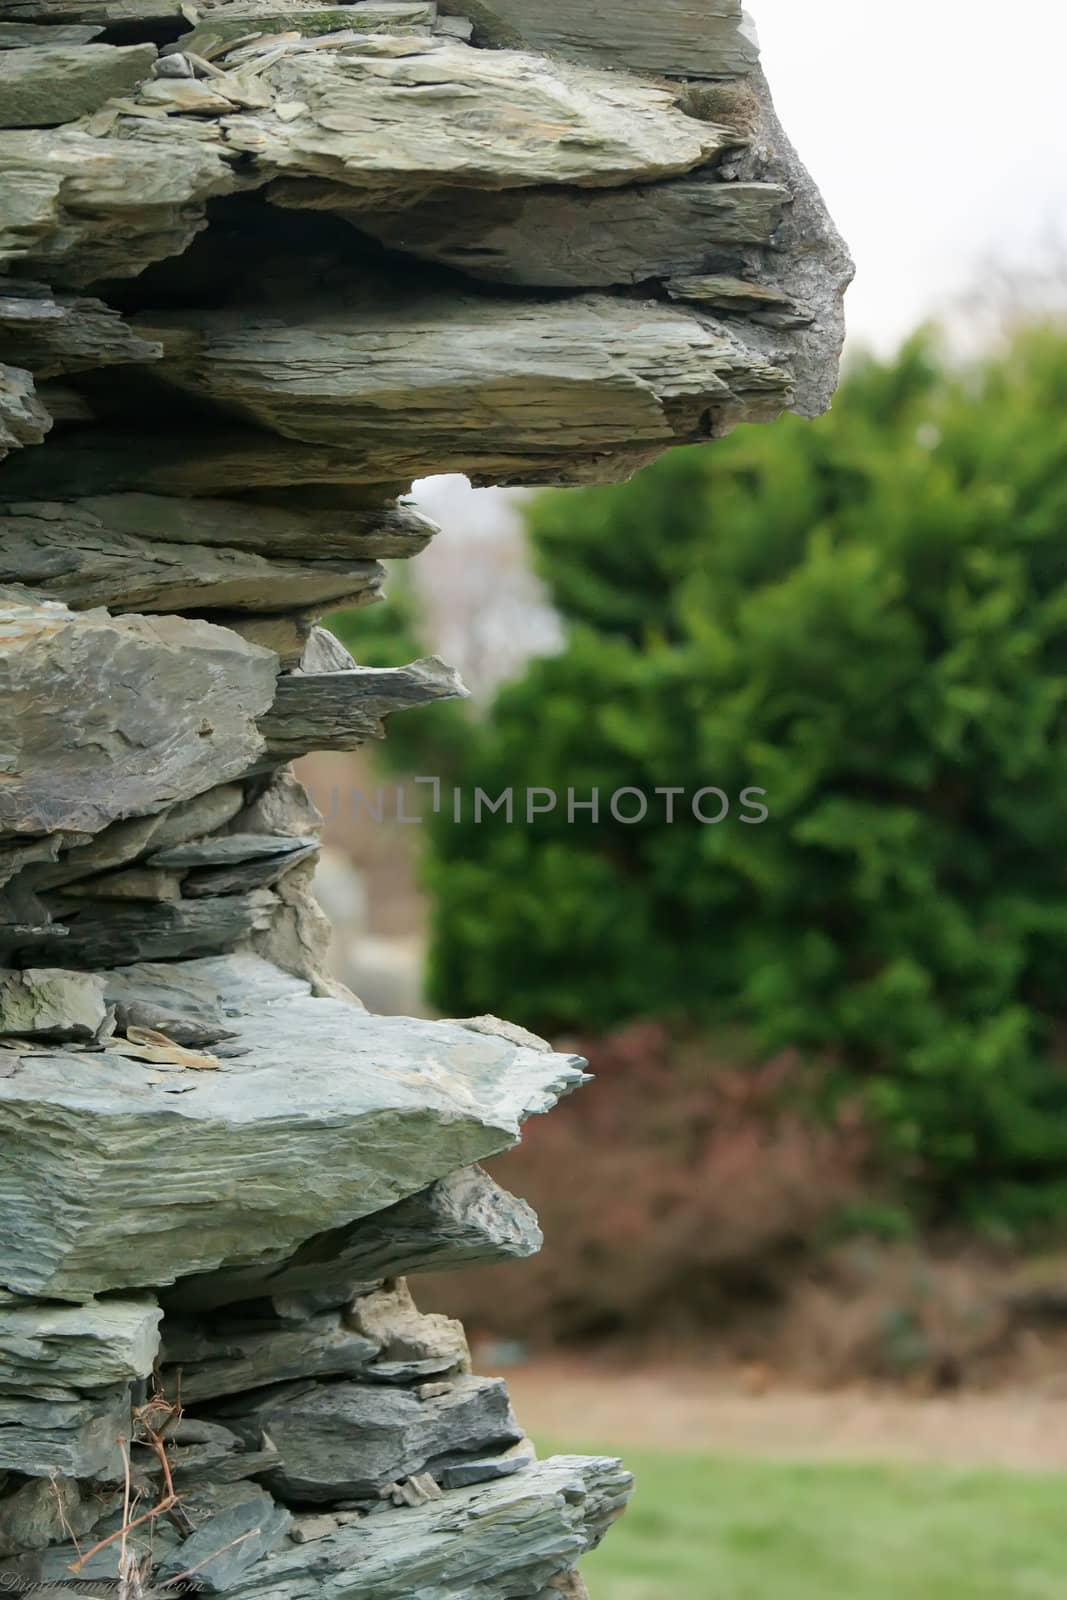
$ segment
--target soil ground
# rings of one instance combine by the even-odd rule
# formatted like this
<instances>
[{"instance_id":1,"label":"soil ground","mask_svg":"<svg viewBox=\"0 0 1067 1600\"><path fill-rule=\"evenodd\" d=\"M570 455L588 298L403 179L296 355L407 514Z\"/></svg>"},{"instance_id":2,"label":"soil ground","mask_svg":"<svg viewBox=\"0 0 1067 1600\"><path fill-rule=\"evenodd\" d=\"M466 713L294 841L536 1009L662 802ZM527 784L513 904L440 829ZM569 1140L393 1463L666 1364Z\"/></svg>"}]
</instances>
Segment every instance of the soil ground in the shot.
<instances>
[{"instance_id":1,"label":"soil ground","mask_svg":"<svg viewBox=\"0 0 1067 1600\"><path fill-rule=\"evenodd\" d=\"M531 1436L565 1447L679 1451L790 1462L904 1462L1051 1472L1067 1470L1067 1393L1049 1393L1046 1389L927 1397L863 1388L811 1393L767 1382L762 1374L741 1369L736 1375L668 1362L645 1366L623 1366L609 1361L553 1358L506 1370L516 1413Z\"/></svg>"}]
</instances>

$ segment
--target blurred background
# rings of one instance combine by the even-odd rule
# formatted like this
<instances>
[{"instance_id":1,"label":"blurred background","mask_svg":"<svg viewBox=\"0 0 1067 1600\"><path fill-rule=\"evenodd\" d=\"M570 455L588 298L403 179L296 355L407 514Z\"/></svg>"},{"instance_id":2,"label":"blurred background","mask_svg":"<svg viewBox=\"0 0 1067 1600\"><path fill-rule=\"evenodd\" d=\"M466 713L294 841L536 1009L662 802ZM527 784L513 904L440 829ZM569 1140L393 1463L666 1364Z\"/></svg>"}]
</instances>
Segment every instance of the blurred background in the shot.
<instances>
[{"instance_id":1,"label":"blurred background","mask_svg":"<svg viewBox=\"0 0 1067 1600\"><path fill-rule=\"evenodd\" d=\"M1067 1579L1067 151L1061 84L1067 29L1063 0L1034 0L1021 12L987 0L759 0L757 20L779 109L857 257L845 378L832 414L814 424L790 419L665 459L624 486L533 494L430 479L415 494L445 530L375 608L329 619L359 662L387 666L435 651L460 668L473 698L396 717L380 751L310 758L303 773L328 823L318 893L335 926L334 971L376 1011L448 1015L496 1012L588 1057L597 1078L495 1165L495 1175L539 1210L547 1245L534 1262L420 1282L420 1304L465 1318L481 1371L506 1370L521 1417L543 1446L623 1451L640 1478L634 1508L587 1568L592 1600L1063 1600ZM685 809L622 825L606 809L618 788L765 789L766 823L699 825ZM602 815L453 818L450 795L509 787L602 792ZM440 778L447 805L435 816L416 775Z\"/></svg>"}]
</instances>

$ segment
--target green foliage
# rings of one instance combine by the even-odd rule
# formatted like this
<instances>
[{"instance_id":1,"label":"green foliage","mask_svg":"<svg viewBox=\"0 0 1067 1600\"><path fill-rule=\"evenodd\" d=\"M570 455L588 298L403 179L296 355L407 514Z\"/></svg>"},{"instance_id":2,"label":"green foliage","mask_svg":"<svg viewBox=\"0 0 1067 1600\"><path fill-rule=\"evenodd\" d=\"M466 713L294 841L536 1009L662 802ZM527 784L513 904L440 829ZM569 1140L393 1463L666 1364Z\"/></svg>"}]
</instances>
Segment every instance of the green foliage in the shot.
<instances>
[{"instance_id":1,"label":"green foliage","mask_svg":"<svg viewBox=\"0 0 1067 1600\"><path fill-rule=\"evenodd\" d=\"M791 1045L839 1061L843 1085L860 1080L903 1166L950 1205L1017 1219L1066 1204L1067 1078L1055 1047L1067 946L1067 855L1062 848L1067 771L1067 337L1041 328L973 370L951 369L928 336L916 336L891 363L860 363L826 419L739 430L729 440L672 454L627 485L540 496L529 519L538 565L569 627L567 649L504 689L463 753L464 790L516 788L519 815L438 820L432 834L433 997L452 1015L497 1010L542 1029L601 1029L636 1016L695 1024L741 1021L767 1051ZM726 821L702 827L682 799L672 826L657 799L642 822L620 824L606 812L613 791L715 785L732 801ZM558 807L527 826L520 799L527 785L556 790ZM769 821L746 823L739 797L750 787L765 790ZM602 818L567 817L567 789L580 801L599 788Z\"/></svg>"}]
</instances>

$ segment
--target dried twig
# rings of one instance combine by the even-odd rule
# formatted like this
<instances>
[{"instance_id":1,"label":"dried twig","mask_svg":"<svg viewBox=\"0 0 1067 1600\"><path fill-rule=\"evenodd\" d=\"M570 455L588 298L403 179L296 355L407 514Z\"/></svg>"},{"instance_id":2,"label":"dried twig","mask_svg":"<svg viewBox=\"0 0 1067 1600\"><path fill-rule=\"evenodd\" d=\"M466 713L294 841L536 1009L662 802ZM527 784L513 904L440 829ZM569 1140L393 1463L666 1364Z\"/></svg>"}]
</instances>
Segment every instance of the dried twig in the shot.
<instances>
[{"instance_id":1,"label":"dried twig","mask_svg":"<svg viewBox=\"0 0 1067 1600\"><path fill-rule=\"evenodd\" d=\"M146 1436L146 1441L154 1450L161 1465L164 1491L157 1504L141 1515L131 1519L129 1514L130 1476L129 1460L124 1439L118 1441L123 1453L126 1487L122 1525L83 1554L67 1568L77 1574L91 1558L116 1540L121 1540L120 1575L126 1570L126 1541L128 1534L138 1527L154 1521L158 1517L171 1511L178 1502L163 1438L153 1422L159 1417L162 1428L170 1418L174 1417L178 1409L160 1395L156 1395L144 1405L133 1412L133 1420Z\"/></svg>"},{"instance_id":2,"label":"dried twig","mask_svg":"<svg viewBox=\"0 0 1067 1600\"><path fill-rule=\"evenodd\" d=\"M56 1502L57 1513L61 1528L74 1546L79 1555L81 1554L78 1539L66 1516L61 1493L59 1489L56 1472L52 1471L49 1476L50 1490Z\"/></svg>"}]
</instances>

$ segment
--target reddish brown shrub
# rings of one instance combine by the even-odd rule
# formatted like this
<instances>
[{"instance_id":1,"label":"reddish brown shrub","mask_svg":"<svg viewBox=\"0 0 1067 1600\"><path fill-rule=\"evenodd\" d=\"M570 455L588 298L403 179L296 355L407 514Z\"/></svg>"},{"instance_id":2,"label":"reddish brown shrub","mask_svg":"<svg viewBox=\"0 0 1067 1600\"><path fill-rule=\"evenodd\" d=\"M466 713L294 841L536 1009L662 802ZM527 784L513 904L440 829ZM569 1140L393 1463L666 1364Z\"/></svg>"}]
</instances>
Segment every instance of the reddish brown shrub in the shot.
<instances>
[{"instance_id":1,"label":"reddish brown shrub","mask_svg":"<svg viewBox=\"0 0 1067 1600\"><path fill-rule=\"evenodd\" d=\"M597 1080L547 1118L528 1125L522 1147L495 1164L496 1177L535 1206L547 1238L543 1254L530 1262L435 1278L419 1298L463 1317L473 1334L517 1338L533 1344L627 1336L705 1334L742 1308L772 1301L832 1217L864 1195L869 1143L857 1115L847 1110L828 1123L811 1112L812 1076L793 1053L752 1065L723 1062L706 1043L679 1042L657 1023L630 1026L599 1041L562 1040L561 1047L587 1055Z\"/></svg>"}]
</instances>

